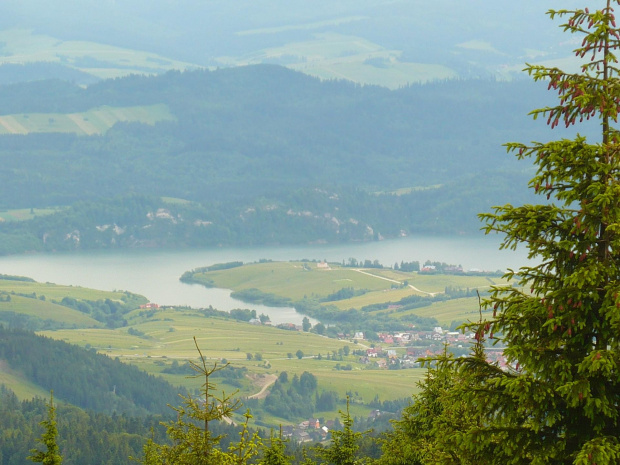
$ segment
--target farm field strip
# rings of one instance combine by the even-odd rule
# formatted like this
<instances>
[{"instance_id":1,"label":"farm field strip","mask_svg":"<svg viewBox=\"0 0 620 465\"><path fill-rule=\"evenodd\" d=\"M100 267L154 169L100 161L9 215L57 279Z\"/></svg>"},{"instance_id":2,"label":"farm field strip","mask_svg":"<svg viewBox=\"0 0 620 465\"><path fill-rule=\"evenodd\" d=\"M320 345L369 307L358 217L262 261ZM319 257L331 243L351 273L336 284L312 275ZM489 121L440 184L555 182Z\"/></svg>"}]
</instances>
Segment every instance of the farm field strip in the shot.
<instances>
[{"instance_id":1,"label":"farm field strip","mask_svg":"<svg viewBox=\"0 0 620 465\"><path fill-rule=\"evenodd\" d=\"M55 299L60 300L64 297L70 297L78 299L93 300L107 299L116 300L120 300L124 293L122 292L103 291L76 286L58 285L50 283L43 283L27 281L5 280L0 277L0 291L28 294L36 293L37 296L44 296L48 299Z\"/></svg>"},{"instance_id":2,"label":"farm field strip","mask_svg":"<svg viewBox=\"0 0 620 465\"><path fill-rule=\"evenodd\" d=\"M4 133L17 134L23 134L45 132L60 132L73 133L85 135L102 134L118 122L138 122L152 125L161 121L172 121L176 119L170 112L168 106L160 103L155 105L126 107L111 107L105 106L91 109L85 112L68 114L56 113L38 113L7 115L0 116L0 126L4 129Z\"/></svg>"},{"instance_id":3,"label":"farm field strip","mask_svg":"<svg viewBox=\"0 0 620 465\"><path fill-rule=\"evenodd\" d=\"M402 312L396 313L397 317L409 315L411 314L423 317L431 317L437 319L442 326L449 326L453 322L477 321L479 317L479 306L477 297L469 297L440 302L435 302L429 306L417 308Z\"/></svg>"},{"instance_id":4,"label":"farm field strip","mask_svg":"<svg viewBox=\"0 0 620 465\"><path fill-rule=\"evenodd\" d=\"M51 214L55 213L59 211L59 209L53 208L45 208L41 209L37 208L31 209L15 209L0 211L0 222L5 221L23 221L31 219L37 216L42 216Z\"/></svg>"},{"instance_id":5,"label":"farm field strip","mask_svg":"<svg viewBox=\"0 0 620 465\"><path fill-rule=\"evenodd\" d=\"M0 312L12 312L40 318L44 320L50 320L77 326L99 327L102 324L87 315L78 311L53 303L36 299L19 296L11 296L11 301L6 301L0 300Z\"/></svg>"}]
</instances>

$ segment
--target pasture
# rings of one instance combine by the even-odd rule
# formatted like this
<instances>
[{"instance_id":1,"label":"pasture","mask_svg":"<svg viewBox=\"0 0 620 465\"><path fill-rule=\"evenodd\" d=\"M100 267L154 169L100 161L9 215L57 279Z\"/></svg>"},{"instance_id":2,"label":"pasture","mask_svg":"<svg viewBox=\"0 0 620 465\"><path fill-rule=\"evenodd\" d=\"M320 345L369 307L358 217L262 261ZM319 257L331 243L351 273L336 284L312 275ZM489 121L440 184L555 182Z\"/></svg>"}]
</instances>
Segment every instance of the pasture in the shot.
<instances>
[{"instance_id":1,"label":"pasture","mask_svg":"<svg viewBox=\"0 0 620 465\"><path fill-rule=\"evenodd\" d=\"M367 305L390 302L397 302L403 298L413 295L430 296L441 294L448 288L484 292L494 285L505 285L505 279L480 275L426 274L396 271L389 268L373 268L369 269L344 267L330 262L329 269L319 268L316 262L266 262L249 264L239 267L221 270L196 273L194 277L197 282L210 282L217 287L235 290L241 290L255 288L262 292L288 298L294 301L305 297L323 301L342 310L353 308L359 309ZM470 313L470 306L465 309L460 305L450 305L446 302L445 310L439 313L439 320L448 323ZM364 294L345 299L327 301L329 295L350 287L356 291L365 290ZM409 312L422 316L432 316L426 307Z\"/></svg>"},{"instance_id":2,"label":"pasture","mask_svg":"<svg viewBox=\"0 0 620 465\"><path fill-rule=\"evenodd\" d=\"M212 271L198 274L198 278L202 277L212 280L217 287L238 290L256 288L265 293L271 293L294 300L298 300L304 297L324 297L341 289L351 287L358 289L376 290L391 289L392 282L368 274L359 272L352 268L344 268L338 265L330 264L330 269L319 269L316 263L308 262L268 262L251 264L225 270Z\"/></svg>"},{"instance_id":3,"label":"pasture","mask_svg":"<svg viewBox=\"0 0 620 465\"><path fill-rule=\"evenodd\" d=\"M0 290L11 296L10 302L0 302L0 309L75 324L76 328L41 331L42 335L87 348L134 365L149 373L161 376L173 384L184 386L192 391L200 387L202 381L183 374L162 373L175 362L182 366L188 360L198 361L194 338L209 362L221 364L227 362L234 367L247 369L246 375L234 382L218 377L214 379L219 389L231 393L238 391L240 398L257 394L265 384L270 384L281 372L286 371L290 377L309 371L317 377L320 390L335 390L341 399L350 394L355 401L353 407L356 415L366 415L371 408L360 404L370 402L377 396L382 400L392 400L410 396L418 390L417 383L426 373L423 369L392 370L378 369L371 364L363 364L354 351L367 349L366 341L337 340L306 332L291 331L218 317L206 317L200 310L179 308L137 309L125 314L129 326L113 329L105 328L87 315L51 302L66 296L86 300L119 299L125 294L118 292L108 292L82 288L24 281L0 280ZM303 276L316 275L317 281L312 288L315 293L334 280L351 279L366 286L384 287L390 285L389 281L350 269L311 271L300 271L302 262L289 263L264 263L273 273L289 275L293 283L304 280ZM9 370L0 370L0 380L16 391L21 398L47 394ZM246 266L225 271L237 271L227 277L232 280L260 279L260 275L271 277L271 272ZM261 422L280 423L281 419L269 418L268 414L262 413ZM321 413L327 418L337 417L337 411ZM344 346L348 346L349 355L345 356ZM299 350L303 353L301 359L296 355ZM20 293L32 296L28 297L16 295Z\"/></svg>"},{"instance_id":4,"label":"pasture","mask_svg":"<svg viewBox=\"0 0 620 465\"><path fill-rule=\"evenodd\" d=\"M428 306L396 313L397 317L413 314L418 316L435 318L444 328L448 327L454 322L478 321L479 317L478 297L468 297L440 302L436 302Z\"/></svg>"},{"instance_id":5,"label":"pasture","mask_svg":"<svg viewBox=\"0 0 620 465\"><path fill-rule=\"evenodd\" d=\"M80 135L91 135L104 133L118 122L137 122L152 125L161 121L172 121L176 118L171 114L166 104L126 107L114 107L104 106L91 109L85 112L68 114L56 113L33 113L6 115L0 115L0 134L21 134L59 132L66 133L74 133Z\"/></svg>"},{"instance_id":6,"label":"pasture","mask_svg":"<svg viewBox=\"0 0 620 465\"><path fill-rule=\"evenodd\" d=\"M78 327L101 327L101 323L87 315L78 311L56 304L36 298L31 298L14 295L11 295L11 301L0 300L0 313L5 312L11 312L26 315L67 325Z\"/></svg>"},{"instance_id":7,"label":"pasture","mask_svg":"<svg viewBox=\"0 0 620 465\"><path fill-rule=\"evenodd\" d=\"M317 33L307 41L293 42L280 46L261 50L240 58L228 57L220 57L219 61L227 65L245 65L265 62L278 63L298 71L326 80L348 80L356 83L378 85L394 89L416 82L426 82L453 78L458 75L455 71L443 65L405 62L400 60L401 50L387 49L369 40L357 36L333 33ZM258 33L263 31L246 31L245 34Z\"/></svg>"},{"instance_id":8,"label":"pasture","mask_svg":"<svg viewBox=\"0 0 620 465\"><path fill-rule=\"evenodd\" d=\"M53 208L34 208L30 209L15 209L0 211L0 222L5 221L24 221L29 220L37 216L42 216L49 215L55 213L59 211L59 209Z\"/></svg>"},{"instance_id":9,"label":"pasture","mask_svg":"<svg viewBox=\"0 0 620 465\"><path fill-rule=\"evenodd\" d=\"M3 385L14 392L19 400L31 399L35 397L48 398L50 393L47 391L25 379L19 372L10 368L7 363L0 360L0 385Z\"/></svg>"},{"instance_id":10,"label":"pasture","mask_svg":"<svg viewBox=\"0 0 620 465\"><path fill-rule=\"evenodd\" d=\"M76 299L91 300L99 300L103 299L120 300L126 293L118 291L104 291L75 286L59 285L51 283L42 283L30 281L24 281L4 279L0 276L0 292L4 291L9 293L13 292L17 294L36 294L37 299L43 296L47 299L62 300L63 297L71 297Z\"/></svg>"},{"instance_id":11,"label":"pasture","mask_svg":"<svg viewBox=\"0 0 620 465\"><path fill-rule=\"evenodd\" d=\"M350 391L357 391L357 396L365 402L369 402L377 395L383 400L408 397L416 390L416 383L426 371L420 369L398 370L373 370L358 362L359 356L352 355L354 350L367 348L365 344L327 338L311 333L284 330L267 326L258 326L232 320L203 316L194 310L160 309L147 318L138 310L128 314L129 327L113 329L81 329L46 331L40 333L69 343L96 348L100 352L135 365L152 374L159 374L172 383L192 389L199 387L201 381L184 375L162 373L163 369L176 361L181 364L188 360L198 361L198 357L193 338L195 337L203 354L209 361L221 363L225 360L235 367L246 367L252 378L242 380L239 396L248 396L259 391L258 383L261 376L286 371L291 378L294 374L300 375L305 371L312 372L317 378L321 389L335 390L342 398ZM216 378L217 386L229 392L238 389ZM336 369L336 364L353 366L351 371L340 371ZM351 355L339 357L345 344L349 346ZM145 335L140 337L129 334L130 327ZM299 349L304 355L301 360L295 355ZM328 353L336 356L336 360L327 360Z\"/></svg>"},{"instance_id":12,"label":"pasture","mask_svg":"<svg viewBox=\"0 0 620 465\"><path fill-rule=\"evenodd\" d=\"M132 74L153 74L175 69L183 70L198 67L193 64L163 57L153 53L85 41L62 40L49 36L38 34L31 30L14 28L0 31L0 43L2 43L2 56L0 56L0 64L11 63L19 64L37 62L60 63L74 68L103 79L120 77Z\"/></svg>"}]
</instances>

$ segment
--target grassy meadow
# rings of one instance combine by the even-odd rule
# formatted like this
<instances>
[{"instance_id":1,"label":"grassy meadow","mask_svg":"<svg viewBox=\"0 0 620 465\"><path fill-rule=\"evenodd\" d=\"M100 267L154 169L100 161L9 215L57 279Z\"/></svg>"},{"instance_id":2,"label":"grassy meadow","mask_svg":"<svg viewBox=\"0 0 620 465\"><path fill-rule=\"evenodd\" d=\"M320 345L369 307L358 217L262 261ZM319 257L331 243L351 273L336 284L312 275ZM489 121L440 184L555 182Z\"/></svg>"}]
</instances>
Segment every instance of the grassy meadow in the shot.
<instances>
[{"instance_id":1,"label":"grassy meadow","mask_svg":"<svg viewBox=\"0 0 620 465\"><path fill-rule=\"evenodd\" d=\"M221 270L195 273L193 277L196 281L222 288L231 289L235 291L256 288L262 292L288 298L294 301L305 297L321 300L342 310L354 308L359 309L368 305L389 302L396 302L410 295L432 296L444 293L447 287L466 290L483 292L493 286L505 285L503 278L474 275L425 274L397 271L387 268L382 269L374 268L369 269L345 267L330 262L328 269L320 268L313 262L265 262L248 264L238 267ZM477 312L477 299L470 300L464 305L461 301L466 299L438 303L408 312L423 316L433 316L441 322L462 321L467 320L472 310ZM352 288L357 291L364 290L364 294L346 299L328 301L329 295L346 288ZM407 313L398 313L399 316Z\"/></svg>"},{"instance_id":2,"label":"grassy meadow","mask_svg":"<svg viewBox=\"0 0 620 465\"><path fill-rule=\"evenodd\" d=\"M426 82L454 78L458 75L455 71L443 65L405 62L400 60L401 51L387 49L362 37L333 33L316 33L311 40L290 43L280 46L266 49L241 57L219 57L218 60L224 64L236 66L266 62L274 62L324 80L348 80L362 84L378 85L396 89L413 82ZM248 34L266 32L262 31L247 31L241 34Z\"/></svg>"},{"instance_id":3,"label":"grassy meadow","mask_svg":"<svg viewBox=\"0 0 620 465\"><path fill-rule=\"evenodd\" d=\"M436 302L428 306L397 313L400 317L412 314L424 317L431 317L437 319L441 326L445 328L450 327L453 322L460 323L470 321L478 321L479 317L479 303L477 297L467 297L440 302Z\"/></svg>"},{"instance_id":4,"label":"grassy meadow","mask_svg":"<svg viewBox=\"0 0 620 465\"><path fill-rule=\"evenodd\" d=\"M291 377L295 374L300 375L305 371L311 372L317 377L320 389L335 390L343 399L349 391L361 402L370 402L377 394L381 400L388 400L410 396L418 389L416 384L426 371L421 369L397 370L369 369L358 361L359 356L352 355L353 350L368 348L365 344L327 338L311 333L284 330L267 326L256 326L249 323L214 317L207 318L195 310L164 308L149 313L146 317L144 311L138 309L127 315L129 326L112 330L91 328L44 331L40 334L96 350L136 366L149 373L159 375L173 384L185 386L191 390L199 388L201 381L182 374L167 374L161 372L175 361L182 364L189 360L199 361L194 341L194 336L204 356L211 362L221 363L226 361L236 368L247 367L248 374L237 387L216 378L217 387L231 393L237 390L240 397L249 396L258 392L265 381L284 371ZM327 354L338 354L347 344L352 354L334 360L327 360ZM340 371L336 369L336 364L353 366L351 371ZM370 408L358 406L361 414L367 414ZM138 336L129 334L130 328L144 335ZM303 351L303 358L299 359L296 355L297 350ZM328 415L337 416L336 410Z\"/></svg>"},{"instance_id":5,"label":"grassy meadow","mask_svg":"<svg viewBox=\"0 0 620 465\"><path fill-rule=\"evenodd\" d=\"M32 219L37 216L42 216L49 215L55 213L59 211L59 209L53 208L32 208L30 209L12 209L8 210L0 211L0 223L4 221L10 222L11 221L24 221Z\"/></svg>"},{"instance_id":6,"label":"grassy meadow","mask_svg":"<svg viewBox=\"0 0 620 465\"><path fill-rule=\"evenodd\" d=\"M54 113L33 113L6 115L0 115L0 134L23 134L49 132L75 133L79 135L91 135L104 133L118 122L138 122L152 125L158 122L174 120L175 118L170 112L168 106L163 104L156 105L125 107L114 107L104 106L91 109L85 112L68 114Z\"/></svg>"},{"instance_id":7,"label":"grassy meadow","mask_svg":"<svg viewBox=\"0 0 620 465\"><path fill-rule=\"evenodd\" d=\"M138 308L126 314L127 326L114 329L106 328L87 314L50 302L65 297L88 300L121 299L123 293L0 278L0 296L11 300L0 300L0 313L11 312L64 323L71 329L44 330L40 334L91 349L134 365L149 373L161 376L173 384L184 386L192 390L200 386L201 381L182 374L169 374L161 372L175 362L182 364L189 360L198 361L194 338L209 362L222 363L226 361L236 368L247 367L247 375L234 385L226 383L223 378L215 378L218 388L244 397L258 393L265 384L270 385L279 373L286 371L290 377L309 371L317 377L320 389L334 390L343 398L349 393L356 399L355 414L366 415L370 407L361 406L360 402L369 402L378 396L382 401L408 397L417 389L416 384L425 371L417 369L395 371L372 369L358 362L359 356L353 355L354 350L367 348L363 341L359 342L332 339L311 333L284 330L268 326L257 326L244 322L218 317L205 317L199 310L191 309L165 308L148 310ZM0 362L0 381L15 391L21 399L47 395L43 389L27 381L17 372L11 370ZM365 284L371 277L356 272L356 275ZM336 370L337 365L351 365L351 371ZM342 356L344 345L349 346L350 356ZM324 412L327 417L338 416L335 412ZM301 359L296 356L298 350L304 352ZM279 264L284 271L286 264ZM269 421L268 415L261 420Z\"/></svg>"},{"instance_id":8,"label":"grassy meadow","mask_svg":"<svg viewBox=\"0 0 620 465\"><path fill-rule=\"evenodd\" d=\"M37 62L60 63L82 71L102 79L115 78L132 74L153 74L167 71L173 69L185 69L198 67L193 64L166 58L153 53L85 41L62 40L49 36L36 33L32 30L14 28L0 31L0 43L2 43L2 56L0 56L0 64Z\"/></svg>"}]
</instances>

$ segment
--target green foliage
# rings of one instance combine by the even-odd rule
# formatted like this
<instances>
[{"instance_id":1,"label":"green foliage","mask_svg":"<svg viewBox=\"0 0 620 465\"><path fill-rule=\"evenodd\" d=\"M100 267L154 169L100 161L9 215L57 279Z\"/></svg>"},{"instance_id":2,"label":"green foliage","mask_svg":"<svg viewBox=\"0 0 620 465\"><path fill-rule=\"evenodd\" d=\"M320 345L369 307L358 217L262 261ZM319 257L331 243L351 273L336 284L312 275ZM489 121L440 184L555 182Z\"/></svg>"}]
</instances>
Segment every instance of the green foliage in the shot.
<instances>
[{"instance_id":1,"label":"green foliage","mask_svg":"<svg viewBox=\"0 0 620 465\"><path fill-rule=\"evenodd\" d=\"M377 465L394 465L409 464L432 465L461 463L465 464L476 463L459 447L464 435L471 429L480 426L476 413L464 399L463 393L472 387L472 383L455 370L454 365L455 360L446 346L442 357L436 360L427 360L428 370L426 379L418 384L421 389L420 393L413 396L413 402L403 409L401 418L393 423L395 429L387 435L382 444L382 455ZM479 342L477 349L478 356L476 360L484 362L480 357L482 347Z\"/></svg>"},{"instance_id":2,"label":"green foliage","mask_svg":"<svg viewBox=\"0 0 620 465\"><path fill-rule=\"evenodd\" d=\"M349 399L347 396L347 403L346 412L340 411L341 418L343 426L343 430L331 430L331 442L327 448L323 449L317 449L317 453L322 460L324 465L360 465L366 462L364 459L358 456L357 452L359 448L358 442L362 438L363 433L354 431L353 426L353 420L349 411Z\"/></svg>"},{"instance_id":3,"label":"green foliage","mask_svg":"<svg viewBox=\"0 0 620 465\"><path fill-rule=\"evenodd\" d=\"M264 445L263 456L258 465L289 465L291 462L291 457L286 454L286 444L281 437L281 431L279 436L275 436L273 430L270 432L269 446Z\"/></svg>"},{"instance_id":4,"label":"green foliage","mask_svg":"<svg viewBox=\"0 0 620 465\"><path fill-rule=\"evenodd\" d=\"M17 370L29 381L45 389L54 390L55 395L60 399L78 406L101 412L123 411L129 414L163 413L167 411L165 406L176 398L179 390L166 382L134 367L121 363L118 358L114 360L104 355L98 354L67 343L36 335L27 331L15 329L6 329L0 325L0 359L6 362L10 368Z\"/></svg>"},{"instance_id":5,"label":"green foliage","mask_svg":"<svg viewBox=\"0 0 620 465\"><path fill-rule=\"evenodd\" d=\"M244 416L246 420L240 434L239 442L229 444L228 452L219 447L222 437L213 433L210 427L212 423L229 419L241 405L239 400L232 395L214 394L215 386L209 379L213 374L226 367L215 364L210 368L194 337L195 344L200 356L200 363L189 362L196 373L193 377L204 378L200 398L195 398L189 395L181 397L184 405L173 408L177 415L177 420L166 423L168 437L172 440L172 444L159 444L152 440L146 444L141 462L146 465L168 464L191 465L235 464L242 465L257 455L261 443L257 434L249 431L248 422L252 417L248 411Z\"/></svg>"},{"instance_id":6,"label":"green foliage","mask_svg":"<svg viewBox=\"0 0 620 465\"><path fill-rule=\"evenodd\" d=\"M2 135L0 139L0 208L52 206L71 206L70 210L27 221L0 225L0 254L28 251L130 247L305 243L320 240L334 242L399 236L403 232L456 232L477 230L474 213L489 206L489 197L506 201L523 200L514 180L522 176L506 163L493 159L494 147L503 140L506 129L524 134L524 123L499 117L509 106L515 114L528 104L514 94L537 96L524 82L455 81L411 86L394 91L339 82L322 82L276 66L250 66L218 71L173 72L153 77L135 76L103 82L86 88L55 81L42 81L0 88L0 107L11 113L44 112L77 113L103 105L130 106L153 105L168 106L178 120L155 124L118 123L103 136L82 137L64 134ZM163 205L143 211L152 201L141 202L134 193L147 193L155 198L170 197L189 200L187 204ZM173 218L147 221L145 215L160 208L174 210ZM423 187L436 187L391 194L403 187ZM480 173L480 166L493 166L493 173ZM393 168L413 164L416 170ZM266 119L264 108L272 109ZM119 205L132 206L124 212ZM362 146L363 162L358 162ZM451 107L448 115L441 108ZM219 163L224 155L228 163Z\"/></svg>"},{"instance_id":7,"label":"green foliage","mask_svg":"<svg viewBox=\"0 0 620 465\"><path fill-rule=\"evenodd\" d=\"M129 456L135 456L139 454L149 435L149 430L154 426L154 435L159 439L165 431L157 424L162 418L150 416L139 418L123 414L115 414L111 416L62 403L57 406L56 419L58 432L57 443L62 454L63 464L99 465L103 462L127 465L131 463ZM25 465L31 462L27 458L32 445L40 439L40 421L49 417L49 404L40 398L19 401L15 394L0 384L0 456L3 464Z\"/></svg>"},{"instance_id":8,"label":"green foliage","mask_svg":"<svg viewBox=\"0 0 620 465\"><path fill-rule=\"evenodd\" d=\"M39 441L46 449L44 452L37 449L32 449L31 453L32 455L27 458L36 463L41 463L44 465L61 465L62 459L57 441L57 436L58 434L56 420L56 409L53 402L53 390L50 396L50 400L48 406L48 418L40 423L44 428L45 430Z\"/></svg>"},{"instance_id":9,"label":"green foliage","mask_svg":"<svg viewBox=\"0 0 620 465\"><path fill-rule=\"evenodd\" d=\"M461 459L494 464L616 464L620 457L619 427L620 379L617 362L620 355L620 289L618 255L620 248L620 133L614 128L620 108L620 71L615 54L620 47L620 32L616 26L613 8L620 2L607 0L599 11L585 9L550 11L550 17L566 18L563 29L584 39L575 51L578 58L587 58L577 74L567 73L559 69L529 65L526 70L537 81L544 81L559 94L559 104L532 111L534 118L545 115L551 128L561 123L568 126L595 117L600 123L599 139L592 142L580 134L573 139L531 144L511 143L506 146L520 158L531 157L538 170L529 185L550 204L496 207L495 213L480 215L486 222L486 233L499 232L505 235L502 247L512 248L524 243L535 263L508 274L514 286L495 288L485 305L493 310L493 317L472 326L479 343L486 337L495 342L499 338L506 346L504 353L509 364L505 370L485 361L481 354L457 361L457 377L466 381L467 388L459 390L463 401L481 420L458 435L457 454Z\"/></svg>"}]
</instances>

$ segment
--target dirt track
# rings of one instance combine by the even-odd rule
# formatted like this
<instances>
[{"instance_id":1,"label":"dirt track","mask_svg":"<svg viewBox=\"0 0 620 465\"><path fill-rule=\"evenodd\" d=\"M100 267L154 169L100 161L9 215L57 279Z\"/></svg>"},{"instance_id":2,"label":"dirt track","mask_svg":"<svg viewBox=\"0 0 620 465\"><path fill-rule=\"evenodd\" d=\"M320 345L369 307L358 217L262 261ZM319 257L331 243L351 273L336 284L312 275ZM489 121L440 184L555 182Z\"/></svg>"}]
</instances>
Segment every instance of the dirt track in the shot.
<instances>
[{"instance_id":1,"label":"dirt track","mask_svg":"<svg viewBox=\"0 0 620 465\"><path fill-rule=\"evenodd\" d=\"M255 379L255 384L261 386L260 391L252 395L248 396L248 399L264 399L267 395L267 390L270 386L274 384L277 379L277 376L273 374L267 374L259 377Z\"/></svg>"}]
</instances>

